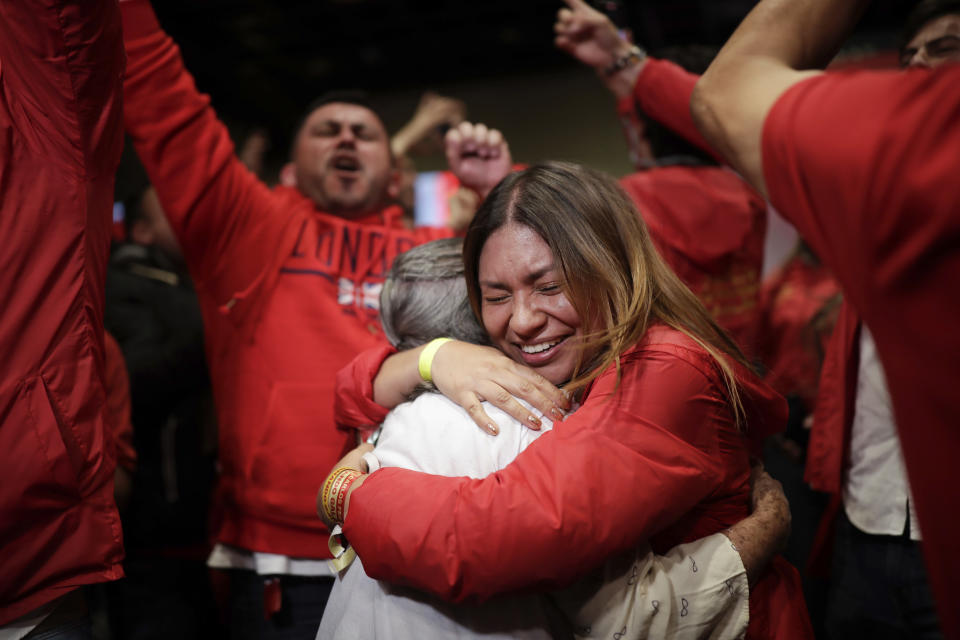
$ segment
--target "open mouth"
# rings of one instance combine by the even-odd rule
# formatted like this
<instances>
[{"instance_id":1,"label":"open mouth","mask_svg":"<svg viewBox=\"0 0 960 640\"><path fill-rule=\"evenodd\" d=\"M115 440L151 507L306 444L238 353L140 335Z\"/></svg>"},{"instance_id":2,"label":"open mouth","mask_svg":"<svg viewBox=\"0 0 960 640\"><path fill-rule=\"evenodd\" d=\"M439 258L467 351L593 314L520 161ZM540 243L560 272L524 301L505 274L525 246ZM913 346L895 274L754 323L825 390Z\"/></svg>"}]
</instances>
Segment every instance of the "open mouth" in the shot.
<instances>
[{"instance_id":1,"label":"open mouth","mask_svg":"<svg viewBox=\"0 0 960 640\"><path fill-rule=\"evenodd\" d=\"M355 157L348 155L338 155L333 158L332 167L339 172L344 172L350 174L354 174L360 171L361 167L360 163Z\"/></svg>"},{"instance_id":2,"label":"open mouth","mask_svg":"<svg viewBox=\"0 0 960 640\"><path fill-rule=\"evenodd\" d=\"M532 354L541 353L550 349L559 344L560 340L552 341L533 345L519 345L521 350L525 353Z\"/></svg>"},{"instance_id":3,"label":"open mouth","mask_svg":"<svg viewBox=\"0 0 960 640\"><path fill-rule=\"evenodd\" d=\"M529 364L539 364L550 359L565 342L567 338L555 339L534 344L516 344L522 355L523 360Z\"/></svg>"}]
</instances>

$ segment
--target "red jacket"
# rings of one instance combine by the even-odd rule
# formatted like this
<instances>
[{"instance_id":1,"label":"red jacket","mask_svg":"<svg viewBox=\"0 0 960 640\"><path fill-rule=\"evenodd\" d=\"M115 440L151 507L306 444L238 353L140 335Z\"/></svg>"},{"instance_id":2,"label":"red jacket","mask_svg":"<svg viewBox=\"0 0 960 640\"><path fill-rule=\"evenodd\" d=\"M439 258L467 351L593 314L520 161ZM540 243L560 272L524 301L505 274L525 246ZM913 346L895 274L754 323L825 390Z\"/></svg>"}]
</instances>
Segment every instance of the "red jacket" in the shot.
<instances>
[{"instance_id":1,"label":"red jacket","mask_svg":"<svg viewBox=\"0 0 960 640\"><path fill-rule=\"evenodd\" d=\"M562 586L602 563L605 558L649 538L660 549L725 529L747 515L749 487L748 443L733 422L725 389L714 361L692 340L674 329L657 326L621 358L622 376L619 387L612 367L597 378L586 391L581 408L527 448L510 466L481 480L432 476L395 468L373 473L352 497L345 530L371 577L408 584L451 600L481 599L517 589L550 589ZM751 592L751 637L811 637L797 571L781 561ZM385 411L370 400L371 381L387 349L363 355L338 376L338 417L360 427L365 418L383 419ZM783 399L750 374L740 371L739 381L749 439L755 442L783 427L787 412Z\"/></svg>"},{"instance_id":2,"label":"red jacket","mask_svg":"<svg viewBox=\"0 0 960 640\"><path fill-rule=\"evenodd\" d=\"M122 147L120 86L124 63L116 2L37 1L0 3L0 241L0 507L0 626L80 586L121 578L122 543L120 523L113 499L114 458L104 414L104 282L109 242L114 175Z\"/></svg>"},{"instance_id":3,"label":"red jacket","mask_svg":"<svg viewBox=\"0 0 960 640\"><path fill-rule=\"evenodd\" d=\"M148 1L134 0L123 4L124 38L129 62L125 86L125 124L180 242L196 285L204 318L206 346L218 415L221 473L219 489L223 519L216 540L247 549L302 557L327 558L326 530L315 514L315 494L330 468L355 441L333 427L333 375L359 352L382 343L377 312L380 285L395 256L413 245L451 233L445 230L403 229L398 206L365 220L349 221L317 211L313 202L291 187L267 188L237 160L228 133L185 69L177 47L159 27Z\"/></svg>"},{"instance_id":4,"label":"red jacket","mask_svg":"<svg viewBox=\"0 0 960 640\"><path fill-rule=\"evenodd\" d=\"M762 152L765 179L772 203L791 222L840 281L845 297L870 329L885 370L912 493L924 538L923 550L944 634L960 638L960 556L957 552L956 513L960 512L960 485L952 473L960 446L960 409L956 400L960 377L960 296L956 295L960 265L960 189L957 181L960 140L960 66L947 65L932 71L827 73L798 83L777 100L763 125Z\"/></svg>"},{"instance_id":5,"label":"red jacket","mask_svg":"<svg viewBox=\"0 0 960 640\"><path fill-rule=\"evenodd\" d=\"M755 190L729 169L715 166L692 166L676 165L649 169L621 178L621 184L636 204L659 251L669 265L701 300L717 321L751 358L756 355L760 316L759 299L764 242L767 222L766 203ZM690 142L713 154L697 130L690 115L689 104L697 76L668 61L648 59L636 82L632 96L619 102L620 113L637 108Z\"/></svg>"}]
</instances>

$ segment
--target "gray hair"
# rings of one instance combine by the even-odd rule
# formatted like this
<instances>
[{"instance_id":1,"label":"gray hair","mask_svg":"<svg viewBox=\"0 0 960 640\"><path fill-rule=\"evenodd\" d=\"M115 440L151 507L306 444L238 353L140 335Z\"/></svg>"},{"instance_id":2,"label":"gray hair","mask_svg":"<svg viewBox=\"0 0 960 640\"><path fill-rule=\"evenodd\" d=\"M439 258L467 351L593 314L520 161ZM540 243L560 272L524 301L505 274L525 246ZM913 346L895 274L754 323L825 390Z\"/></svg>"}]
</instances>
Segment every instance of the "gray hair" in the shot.
<instances>
[{"instance_id":1,"label":"gray hair","mask_svg":"<svg viewBox=\"0 0 960 640\"><path fill-rule=\"evenodd\" d=\"M482 345L489 344L487 334L474 315L467 296L462 253L462 239L450 238L435 241L416 247L396 257L382 289L380 297L380 319L385 334L392 345L401 350L414 348L438 337L447 337Z\"/></svg>"}]
</instances>

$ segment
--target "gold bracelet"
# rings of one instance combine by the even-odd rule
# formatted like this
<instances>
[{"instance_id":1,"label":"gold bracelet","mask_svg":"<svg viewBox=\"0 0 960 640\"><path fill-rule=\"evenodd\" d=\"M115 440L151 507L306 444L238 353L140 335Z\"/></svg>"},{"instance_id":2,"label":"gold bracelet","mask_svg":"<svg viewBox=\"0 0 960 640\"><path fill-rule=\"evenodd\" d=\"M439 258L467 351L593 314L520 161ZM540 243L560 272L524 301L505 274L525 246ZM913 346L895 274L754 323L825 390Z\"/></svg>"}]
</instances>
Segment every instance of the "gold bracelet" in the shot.
<instances>
[{"instance_id":1,"label":"gold bracelet","mask_svg":"<svg viewBox=\"0 0 960 640\"><path fill-rule=\"evenodd\" d=\"M345 469L339 472L331 484L331 490L325 510L330 520L336 523L336 503L339 492L346 478L347 478L351 470Z\"/></svg>"},{"instance_id":2,"label":"gold bracelet","mask_svg":"<svg viewBox=\"0 0 960 640\"><path fill-rule=\"evenodd\" d=\"M351 469L348 467L341 467L332 471L326 478L322 487L321 505L325 515L332 521L331 514L329 508L330 499L333 484L342 472Z\"/></svg>"},{"instance_id":3,"label":"gold bracelet","mask_svg":"<svg viewBox=\"0 0 960 640\"><path fill-rule=\"evenodd\" d=\"M364 474L356 470L352 470L343 474L344 478L337 491L333 511L333 516L332 521L342 525L345 518L345 507L346 499L349 493L349 489L356 480Z\"/></svg>"}]
</instances>

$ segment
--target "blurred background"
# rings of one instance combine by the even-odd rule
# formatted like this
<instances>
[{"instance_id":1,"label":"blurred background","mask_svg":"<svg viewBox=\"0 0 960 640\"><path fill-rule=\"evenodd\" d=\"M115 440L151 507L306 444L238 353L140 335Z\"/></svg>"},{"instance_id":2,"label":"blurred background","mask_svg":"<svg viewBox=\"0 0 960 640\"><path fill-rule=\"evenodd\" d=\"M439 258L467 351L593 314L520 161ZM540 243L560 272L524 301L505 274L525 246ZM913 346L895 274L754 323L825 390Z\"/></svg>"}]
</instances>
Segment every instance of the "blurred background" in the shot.
<instances>
[{"instance_id":1,"label":"blurred background","mask_svg":"<svg viewBox=\"0 0 960 640\"><path fill-rule=\"evenodd\" d=\"M553 47L552 27L560 0L300 0L157 0L153 3L165 30L180 44L189 69L239 143L254 129L265 130L270 141L263 174L270 175L286 160L292 128L304 107L315 96L334 88L361 88L371 91L391 133L411 117L422 92L428 88L465 101L469 118L504 130L517 160L530 162L548 157L578 161L620 176L632 170L611 98L592 74ZM721 45L755 3L748 0L628 0L615 3L603 2L634 35L637 42L652 52L665 45L690 44ZM913 2L909 0L876 0L846 52L856 57L895 48L897 33ZM417 160L420 171L445 167L440 153Z\"/></svg>"}]
</instances>

